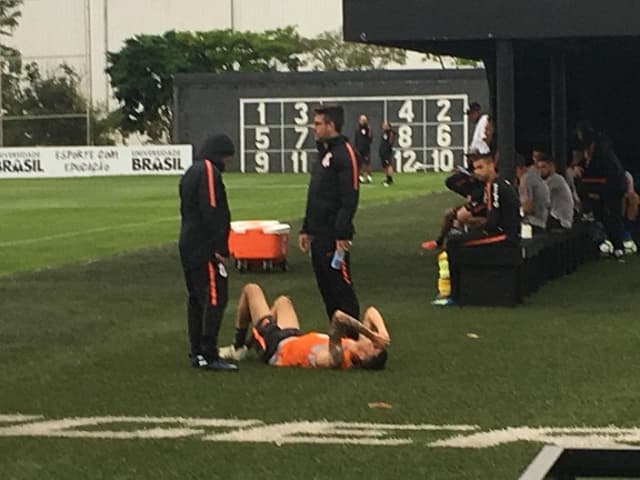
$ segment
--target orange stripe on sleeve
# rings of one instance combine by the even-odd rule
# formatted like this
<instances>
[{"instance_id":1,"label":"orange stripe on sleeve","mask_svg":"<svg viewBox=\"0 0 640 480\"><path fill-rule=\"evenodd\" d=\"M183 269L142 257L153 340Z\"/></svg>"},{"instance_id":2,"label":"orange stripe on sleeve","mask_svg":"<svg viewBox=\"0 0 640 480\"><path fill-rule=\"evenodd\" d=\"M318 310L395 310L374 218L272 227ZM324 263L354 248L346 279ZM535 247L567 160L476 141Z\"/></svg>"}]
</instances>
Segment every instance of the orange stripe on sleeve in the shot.
<instances>
[{"instance_id":1,"label":"orange stripe on sleeve","mask_svg":"<svg viewBox=\"0 0 640 480\"><path fill-rule=\"evenodd\" d=\"M353 189L357 191L359 187L358 174L358 168L356 155L352 147L349 142L345 142L346 147L349 155L352 167L353 183Z\"/></svg>"},{"instance_id":2,"label":"orange stripe on sleeve","mask_svg":"<svg viewBox=\"0 0 640 480\"><path fill-rule=\"evenodd\" d=\"M209 286L210 305L218 306L217 292L216 285L215 272L215 268L212 262L208 262Z\"/></svg>"},{"instance_id":3,"label":"orange stripe on sleeve","mask_svg":"<svg viewBox=\"0 0 640 480\"><path fill-rule=\"evenodd\" d=\"M351 279L350 281L349 274L347 268L346 262L342 260L341 265L341 271L344 282L349 285L351 284Z\"/></svg>"},{"instance_id":4,"label":"orange stripe on sleeve","mask_svg":"<svg viewBox=\"0 0 640 480\"><path fill-rule=\"evenodd\" d=\"M206 168L207 182L208 189L209 201L211 207L216 207L215 191L214 180L214 176L213 167L210 161L205 159L204 162Z\"/></svg>"},{"instance_id":5,"label":"orange stripe on sleeve","mask_svg":"<svg viewBox=\"0 0 640 480\"><path fill-rule=\"evenodd\" d=\"M607 183L607 179L602 177L584 177L580 180L584 183L599 184L605 184Z\"/></svg>"}]
</instances>

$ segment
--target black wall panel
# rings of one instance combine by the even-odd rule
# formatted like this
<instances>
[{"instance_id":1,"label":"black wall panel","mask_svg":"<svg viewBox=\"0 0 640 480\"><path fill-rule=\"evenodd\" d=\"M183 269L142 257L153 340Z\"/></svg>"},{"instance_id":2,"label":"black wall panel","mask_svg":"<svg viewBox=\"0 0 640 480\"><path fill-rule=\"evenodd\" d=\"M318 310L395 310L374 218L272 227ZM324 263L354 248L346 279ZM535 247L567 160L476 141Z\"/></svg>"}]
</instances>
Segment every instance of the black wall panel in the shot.
<instances>
[{"instance_id":1,"label":"black wall panel","mask_svg":"<svg viewBox=\"0 0 640 480\"><path fill-rule=\"evenodd\" d=\"M313 133L309 127L313 118L313 108L322 102L341 103L345 109L345 126L342 133L352 138L360 114L367 114L374 133L372 160L375 167L379 165L377 154L382 120L389 119L397 133L395 165L398 171L448 171L465 161L463 155L473 129L463 112L469 102L478 101L488 110L490 103L484 70L420 70L416 71L274 73L264 74L180 75L176 76L174 96L175 142L199 145L209 133L224 132L231 136L237 147L238 154L231 170L265 173L288 172L305 173L315 156Z\"/></svg>"}]
</instances>

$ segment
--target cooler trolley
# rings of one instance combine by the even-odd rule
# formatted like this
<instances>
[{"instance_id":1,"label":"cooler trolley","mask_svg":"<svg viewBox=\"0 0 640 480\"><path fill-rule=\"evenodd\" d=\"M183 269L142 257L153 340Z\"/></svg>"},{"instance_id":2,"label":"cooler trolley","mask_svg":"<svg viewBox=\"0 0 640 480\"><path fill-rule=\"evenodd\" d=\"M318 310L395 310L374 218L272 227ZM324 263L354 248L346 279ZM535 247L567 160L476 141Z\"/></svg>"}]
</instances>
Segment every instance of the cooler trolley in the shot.
<instances>
[{"instance_id":1,"label":"cooler trolley","mask_svg":"<svg viewBox=\"0 0 640 480\"><path fill-rule=\"evenodd\" d=\"M285 272L288 268L287 258L288 252L288 241L290 229L290 225L271 220L266 221L254 220L250 221L232 221L229 238L229 247L230 255L234 260L237 270L242 272L254 269L260 269L267 272L271 272L278 268Z\"/></svg>"}]
</instances>

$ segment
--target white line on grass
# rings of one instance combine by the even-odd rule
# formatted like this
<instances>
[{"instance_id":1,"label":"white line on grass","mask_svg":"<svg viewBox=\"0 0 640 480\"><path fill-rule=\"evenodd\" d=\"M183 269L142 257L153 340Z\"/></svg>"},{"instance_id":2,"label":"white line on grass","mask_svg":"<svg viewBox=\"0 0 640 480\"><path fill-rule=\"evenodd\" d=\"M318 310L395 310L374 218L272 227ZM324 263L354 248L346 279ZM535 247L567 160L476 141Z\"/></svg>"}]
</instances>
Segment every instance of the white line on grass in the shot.
<instances>
[{"instance_id":1,"label":"white line on grass","mask_svg":"<svg viewBox=\"0 0 640 480\"><path fill-rule=\"evenodd\" d=\"M211 442L270 443L278 445L293 444L332 444L336 445L353 444L377 446L390 446L410 444L414 442L413 438L405 436L395 437L399 432L424 431L437 432L442 435L463 431L475 432L479 427L471 425L391 424L362 423L358 422L298 421L269 424L257 419L190 418L172 417L136 417L124 416L78 417L55 419L33 416L31 421L23 423L27 416L13 415L6 417L23 421L16 425L0 426L0 437L44 437L100 439L170 439L194 437ZM102 427L100 429L86 427Z\"/></svg>"},{"instance_id":2,"label":"white line on grass","mask_svg":"<svg viewBox=\"0 0 640 480\"><path fill-rule=\"evenodd\" d=\"M85 235L110 231L126 230L132 228L137 228L170 221L175 221L179 220L180 216L174 216L170 217L166 217L150 221L100 227L57 234L46 236L12 241L0 242L0 247L8 247L31 244L53 240L77 237Z\"/></svg>"}]
</instances>

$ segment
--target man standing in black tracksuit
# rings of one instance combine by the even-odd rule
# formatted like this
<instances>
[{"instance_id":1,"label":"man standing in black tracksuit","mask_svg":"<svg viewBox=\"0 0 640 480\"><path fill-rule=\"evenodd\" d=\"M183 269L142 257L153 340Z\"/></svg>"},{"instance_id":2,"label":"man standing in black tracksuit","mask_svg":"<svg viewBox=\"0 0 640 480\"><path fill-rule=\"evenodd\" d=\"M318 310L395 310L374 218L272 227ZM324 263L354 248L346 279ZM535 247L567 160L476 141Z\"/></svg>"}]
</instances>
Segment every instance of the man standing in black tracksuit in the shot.
<instances>
[{"instance_id":1,"label":"man standing in black tracksuit","mask_svg":"<svg viewBox=\"0 0 640 480\"><path fill-rule=\"evenodd\" d=\"M360 115L359 122L355 134L354 140L356 149L360 156L361 162L359 179L360 183L372 183L372 171L370 153L370 149L372 141L372 131L368 123L368 118L364 115Z\"/></svg>"},{"instance_id":2,"label":"man standing in black tracksuit","mask_svg":"<svg viewBox=\"0 0 640 480\"><path fill-rule=\"evenodd\" d=\"M179 189L181 202L181 224L179 248L188 294L188 331L191 350L190 354L192 367L214 370L235 371L238 367L219 358L217 346L218 334L228 298L228 280L225 264L228 254L228 239L230 224L230 213L224 185L221 174L235 152L234 146L230 138L224 134L208 138L196 157L192 166L186 171L181 180Z\"/></svg>"},{"instance_id":3,"label":"man standing in black tracksuit","mask_svg":"<svg viewBox=\"0 0 640 480\"><path fill-rule=\"evenodd\" d=\"M393 184L393 147L395 139L395 134L389 122L385 121L382 125L382 130L381 139L379 147L379 154L386 178L383 184L386 188L387 187Z\"/></svg>"},{"instance_id":4,"label":"man standing in black tracksuit","mask_svg":"<svg viewBox=\"0 0 640 480\"><path fill-rule=\"evenodd\" d=\"M359 196L358 165L356 153L346 138L340 133L343 125L344 113L342 107L337 105L326 105L315 110L314 126L319 155L312 168L306 208L306 212L299 238L299 247L304 252L311 250L312 263L320 292L323 298L329 320L336 310L340 310L355 318L360 318L359 305L351 280L350 257L351 240L354 234L353 219L357 208Z\"/></svg>"},{"instance_id":5,"label":"man standing in black tracksuit","mask_svg":"<svg viewBox=\"0 0 640 480\"><path fill-rule=\"evenodd\" d=\"M624 254L623 238L624 234L624 226L621 209L622 200L626 191L626 178L625 171L613 149L610 141L590 128L582 132L585 156L585 166L579 173L581 177L581 183L585 185L589 192L589 197L597 197L591 202L595 218L603 223L608 237L614 247L613 256L620 260Z\"/></svg>"}]
</instances>

